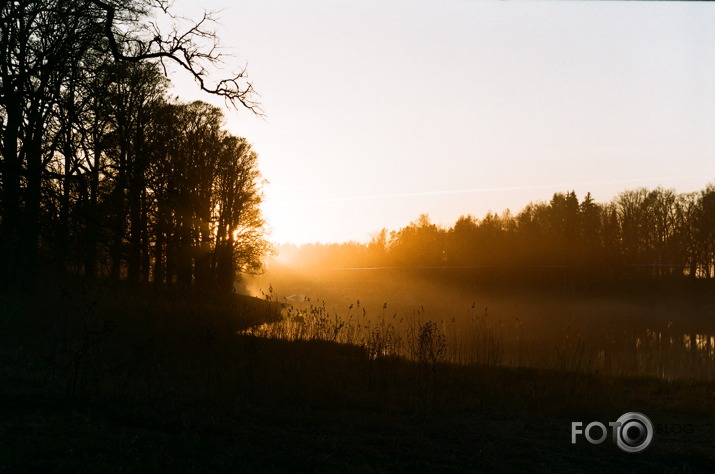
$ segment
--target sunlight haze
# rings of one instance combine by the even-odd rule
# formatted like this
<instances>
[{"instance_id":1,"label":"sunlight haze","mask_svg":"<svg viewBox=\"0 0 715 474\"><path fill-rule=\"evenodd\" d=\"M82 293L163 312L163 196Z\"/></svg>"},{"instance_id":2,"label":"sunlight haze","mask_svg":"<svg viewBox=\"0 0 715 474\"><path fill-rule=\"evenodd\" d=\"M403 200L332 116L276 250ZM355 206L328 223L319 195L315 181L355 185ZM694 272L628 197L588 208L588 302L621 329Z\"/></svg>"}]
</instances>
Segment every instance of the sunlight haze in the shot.
<instances>
[{"instance_id":1,"label":"sunlight haze","mask_svg":"<svg viewBox=\"0 0 715 474\"><path fill-rule=\"evenodd\" d=\"M260 158L260 167L266 180L264 210L275 242L311 242L366 241L383 227L396 230L426 212L437 224L450 225L463 213L481 218L487 211L519 210L531 201L548 201L554 193L573 189L581 199L589 190L600 203L629 188L663 186L682 192L701 189L715 176L715 6L705 3L538 2L528 3L441 1L211 1L189 6L186 0L177 2L177 11L219 10L218 34L231 57L225 68L235 70L247 64L249 77L259 94L266 120L244 111L226 110L228 130L251 141ZM182 98L222 103L199 93L189 79L174 73L175 93Z\"/></svg>"}]
</instances>

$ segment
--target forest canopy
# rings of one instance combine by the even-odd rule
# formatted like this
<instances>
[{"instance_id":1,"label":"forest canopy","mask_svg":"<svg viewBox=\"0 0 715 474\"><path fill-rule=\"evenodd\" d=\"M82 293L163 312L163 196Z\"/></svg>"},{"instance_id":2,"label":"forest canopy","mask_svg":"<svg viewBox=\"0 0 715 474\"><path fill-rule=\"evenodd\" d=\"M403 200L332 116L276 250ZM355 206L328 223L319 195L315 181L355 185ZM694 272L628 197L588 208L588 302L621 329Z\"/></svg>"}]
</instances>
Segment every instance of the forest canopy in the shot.
<instances>
[{"instance_id":1,"label":"forest canopy","mask_svg":"<svg viewBox=\"0 0 715 474\"><path fill-rule=\"evenodd\" d=\"M32 286L39 271L52 267L58 274L75 273L91 279L101 275L164 285L232 287L234 272L258 270L268 249L260 209L262 180L257 169L257 156L247 141L224 131L222 110L202 102L181 103L167 97L166 64L176 64L195 79L200 89L260 114L251 84L245 81L245 70L212 82L207 71L222 60L216 37L209 28L212 18L207 14L192 24L171 12L169 4L159 1L41 0L3 3L0 7L0 145L2 161L0 165L0 273L3 287Z\"/></svg>"},{"instance_id":2,"label":"forest canopy","mask_svg":"<svg viewBox=\"0 0 715 474\"><path fill-rule=\"evenodd\" d=\"M480 219L470 215L463 215L450 227L437 226L426 214L399 230L381 230L367 244L355 243L324 245L308 245L299 249L284 247L281 252L291 257L296 265L332 267L477 267L502 270L512 277L547 277L551 275L578 275L590 278L715 278L715 188L711 185L699 192L681 193L660 187L653 189L641 188L622 192L609 202L597 203L589 192L580 200L574 191L555 193L549 202L530 203L514 216L508 209L501 214L491 212Z\"/></svg>"}]
</instances>

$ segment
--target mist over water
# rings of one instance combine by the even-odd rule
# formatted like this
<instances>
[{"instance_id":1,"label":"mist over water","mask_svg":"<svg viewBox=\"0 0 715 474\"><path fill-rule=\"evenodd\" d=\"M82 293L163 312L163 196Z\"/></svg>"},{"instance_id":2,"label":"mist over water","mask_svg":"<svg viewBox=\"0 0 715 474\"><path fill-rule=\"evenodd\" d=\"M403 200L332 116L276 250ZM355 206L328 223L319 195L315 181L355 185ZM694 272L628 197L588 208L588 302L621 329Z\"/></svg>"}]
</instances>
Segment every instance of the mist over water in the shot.
<instances>
[{"instance_id":1,"label":"mist over water","mask_svg":"<svg viewBox=\"0 0 715 474\"><path fill-rule=\"evenodd\" d=\"M429 321L435 322L446 339L446 360L453 363L519 367L532 367L614 375L652 376L669 379L687 377L711 379L715 376L715 326L711 320L712 306L707 300L691 298L676 291L657 294L583 288L565 280L556 286L490 284L468 276L480 273L480 269L428 268L419 269L391 268L302 268L274 265L262 275L244 278L243 289L254 296L269 299L284 306L285 322L300 311L299 324L308 324L311 313L335 327L341 324L354 325L353 339L341 341L361 345L366 341L354 336L359 328L369 332L379 327L388 328L403 341L396 355L410 357L407 341L410 327ZM313 333L294 332L292 337L321 338ZM341 340L334 332L326 331L327 339Z\"/></svg>"}]
</instances>

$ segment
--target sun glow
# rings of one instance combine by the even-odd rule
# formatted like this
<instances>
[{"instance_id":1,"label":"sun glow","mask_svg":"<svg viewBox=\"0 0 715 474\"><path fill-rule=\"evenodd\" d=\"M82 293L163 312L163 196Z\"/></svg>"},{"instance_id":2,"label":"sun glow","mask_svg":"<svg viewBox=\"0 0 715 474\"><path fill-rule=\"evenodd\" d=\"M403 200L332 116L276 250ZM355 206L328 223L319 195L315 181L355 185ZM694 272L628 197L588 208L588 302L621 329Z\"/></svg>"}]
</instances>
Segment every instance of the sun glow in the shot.
<instances>
[{"instance_id":1,"label":"sun glow","mask_svg":"<svg viewBox=\"0 0 715 474\"><path fill-rule=\"evenodd\" d=\"M382 228L396 229L426 212L438 223L450 226L461 213L481 217L489 211L519 210L531 201L548 201L554 193L573 189L581 197L590 191L597 201L607 201L626 188L665 186L684 192L701 189L715 177L715 146L710 133L715 127L715 36L715 10L703 4L538 3L418 2L392 9L379 2L348 2L339 9L319 1L296 5L267 1L257 5L224 5L222 39L249 61L249 73L260 95L268 118L264 121L244 112L229 112L226 125L236 134L246 136L260 155L260 167L268 183L263 208L275 242L365 241ZM193 84L177 85L177 91L193 89Z\"/></svg>"}]
</instances>

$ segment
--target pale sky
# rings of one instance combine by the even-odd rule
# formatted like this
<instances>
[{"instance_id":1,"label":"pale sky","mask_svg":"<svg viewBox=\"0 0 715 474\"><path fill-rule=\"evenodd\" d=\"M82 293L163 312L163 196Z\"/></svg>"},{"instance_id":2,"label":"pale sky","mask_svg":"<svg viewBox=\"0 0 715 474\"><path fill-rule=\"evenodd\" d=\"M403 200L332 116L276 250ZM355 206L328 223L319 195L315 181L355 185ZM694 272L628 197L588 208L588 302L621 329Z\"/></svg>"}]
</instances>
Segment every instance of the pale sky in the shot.
<instances>
[{"instance_id":1,"label":"pale sky","mask_svg":"<svg viewBox=\"0 0 715 474\"><path fill-rule=\"evenodd\" d=\"M554 193L573 189L581 199L589 190L598 202L610 200L621 190L661 185L681 192L701 189L715 180L715 7L707 3L595 2L479 2L471 0L310 0L198 1L178 0L174 8L193 16L199 7L220 12L219 36L237 69L247 63L249 76L259 94L267 117L264 121L244 111L226 111L228 130L248 139L260 155L260 168L267 181L263 210L272 230L270 239L279 243L366 241L382 228L399 229L426 212L435 222L449 227L462 213L482 217L487 211L520 210L531 201L548 201ZM174 74L175 92L186 100L200 99L223 104L197 91L187 78Z\"/></svg>"}]
</instances>

